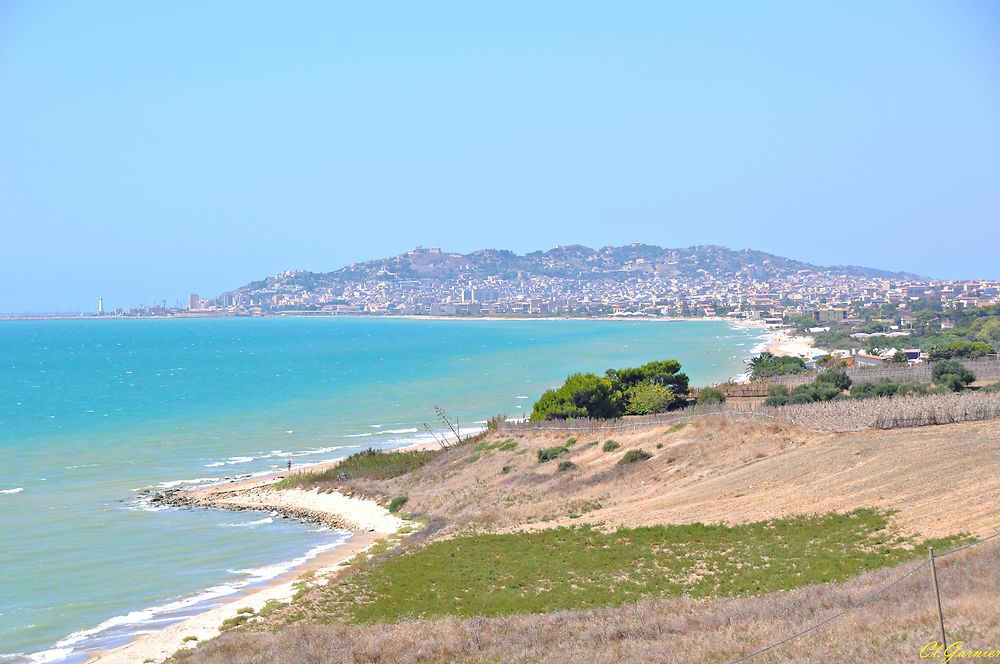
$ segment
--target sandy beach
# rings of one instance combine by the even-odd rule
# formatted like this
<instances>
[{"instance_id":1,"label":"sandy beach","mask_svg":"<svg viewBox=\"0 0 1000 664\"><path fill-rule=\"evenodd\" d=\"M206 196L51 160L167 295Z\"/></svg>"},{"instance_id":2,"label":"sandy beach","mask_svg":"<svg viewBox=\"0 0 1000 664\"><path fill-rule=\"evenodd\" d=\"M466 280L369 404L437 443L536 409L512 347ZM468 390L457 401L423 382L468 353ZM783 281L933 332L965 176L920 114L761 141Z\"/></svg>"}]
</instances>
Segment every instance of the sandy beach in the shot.
<instances>
[{"instance_id":1,"label":"sandy beach","mask_svg":"<svg viewBox=\"0 0 1000 664\"><path fill-rule=\"evenodd\" d=\"M814 346L815 341L812 337L803 335L795 335L789 330L777 330L770 334L766 349L776 355L783 355L799 357L807 359L826 354L825 351Z\"/></svg>"},{"instance_id":2,"label":"sandy beach","mask_svg":"<svg viewBox=\"0 0 1000 664\"><path fill-rule=\"evenodd\" d=\"M258 612L268 601L289 602L296 591L295 582L306 573L312 573L310 583L326 584L343 569L341 564L370 548L376 541L393 535L408 522L390 513L376 501L333 492L323 493L298 489L275 490L271 487L286 476L286 471L268 476L235 481L196 490L170 492L163 502L183 507L277 512L285 516L348 531L352 534L345 543L284 574L264 586L235 594L222 600L223 604L183 620L154 633L139 636L123 646L92 655L87 662L106 664L135 664L148 661L162 662L179 649L193 647L220 634L223 621L237 616L239 610L249 607ZM337 465L340 459L310 466L305 469L310 472L320 471ZM416 444L402 449L433 449L439 446L434 442Z\"/></svg>"}]
</instances>

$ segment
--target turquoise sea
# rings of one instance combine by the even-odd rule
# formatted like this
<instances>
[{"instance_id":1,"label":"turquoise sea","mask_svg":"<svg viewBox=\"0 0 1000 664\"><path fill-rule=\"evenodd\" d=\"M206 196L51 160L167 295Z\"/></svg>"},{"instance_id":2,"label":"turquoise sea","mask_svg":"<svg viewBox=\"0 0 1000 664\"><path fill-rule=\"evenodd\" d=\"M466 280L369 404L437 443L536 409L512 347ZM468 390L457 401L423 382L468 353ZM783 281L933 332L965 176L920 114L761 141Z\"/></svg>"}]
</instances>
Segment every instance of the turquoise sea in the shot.
<instances>
[{"instance_id":1,"label":"turquoise sea","mask_svg":"<svg viewBox=\"0 0 1000 664\"><path fill-rule=\"evenodd\" d=\"M676 357L697 385L742 374L745 359L760 341L759 333L716 321L460 321L312 318L0 321L0 654L0 661L82 661L89 652L117 645L140 633L156 630L247 586L259 584L344 541L346 535L260 513L159 509L144 503L141 488L186 487L277 469L290 459L297 465L339 458L365 447L393 448L428 438L422 424L440 430L433 408L440 405L466 429L478 428L492 414L524 415L541 392L575 371L594 371Z\"/></svg>"}]
</instances>

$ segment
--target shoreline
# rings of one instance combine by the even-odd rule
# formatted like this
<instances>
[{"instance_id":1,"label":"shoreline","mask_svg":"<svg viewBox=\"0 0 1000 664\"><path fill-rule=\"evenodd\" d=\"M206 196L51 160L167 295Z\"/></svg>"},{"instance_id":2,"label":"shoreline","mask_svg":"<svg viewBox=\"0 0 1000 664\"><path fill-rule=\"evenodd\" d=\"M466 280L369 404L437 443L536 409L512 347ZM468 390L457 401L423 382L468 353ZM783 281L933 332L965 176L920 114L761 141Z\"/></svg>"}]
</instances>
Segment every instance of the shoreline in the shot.
<instances>
[{"instance_id":1,"label":"shoreline","mask_svg":"<svg viewBox=\"0 0 1000 664\"><path fill-rule=\"evenodd\" d=\"M296 592L296 585L303 575L313 573L319 583L328 583L344 569L343 564L366 551L377 541L393 535L408 522L390 513L375 500L344 495L338 492L323 493L294 489L272 490L271 486L287 476L287 471L278 471L264 476L236 480L197 489L168 491L162 504L191 509L224 509L237 512L246 511L277 512L286 517L309 523L321 523L334 529L350 531L344 542L260 585L235 591L232 595L220 598L217 605L198 612L155 632L136 635L123 645L89 654L86 663L131 664L148 660L162 662L179 650L191 647L220 635L223 621L237 617L239 609L249 606L257 612L269 602L288 603ZM299 472L318 472L338 465L342 458L303 467ZM417 442L397 449L438 449L438 443Z\"/></svg>"},{"instance_id":2,"label":"shoreline","mask_svg":"<svg viewBox=\"0 0 1000 664\"><path fill-rule=\"evenodd\" d=\"M322 494L294 489L267 491L268 486L287 476L287 471L282 469L260 476L229 480L208 486L169 491L184 501L162 503L179 507L276 512L286 517L351 531L349 538L331 550L321 552L314 558L260 584L240 589L156 632L132 636L126 644L87 654L86 661L112 664L168 657L179 649L191 646L221 634L219 627L224 620L235 617L238 607L250 606L257 610L269 600L288 601L294 593L293 584L303 575L312 571L324 578L332 578L341 569L340 564L366 550L380 537L395 533L403 523L397 519L387 525L376 518L389 514L376 501L335 494ZM782 332L761 322L702 317L690 319L614 317L605 319L509 318L503 320L643 320L648 322L697 321L725 322L737 327L758 333L759 342L751 352L756 353L762 345L777 343ZM320 472L341 463L342 458L302 466L297 472ZM395 449L438 449L435 441L418 441ZM197 636L197 641L183 641L186 636ZM443 316L440 320L465 320ZM487 317L468 320L492 320Z\"/></svg>"}]
</instances>

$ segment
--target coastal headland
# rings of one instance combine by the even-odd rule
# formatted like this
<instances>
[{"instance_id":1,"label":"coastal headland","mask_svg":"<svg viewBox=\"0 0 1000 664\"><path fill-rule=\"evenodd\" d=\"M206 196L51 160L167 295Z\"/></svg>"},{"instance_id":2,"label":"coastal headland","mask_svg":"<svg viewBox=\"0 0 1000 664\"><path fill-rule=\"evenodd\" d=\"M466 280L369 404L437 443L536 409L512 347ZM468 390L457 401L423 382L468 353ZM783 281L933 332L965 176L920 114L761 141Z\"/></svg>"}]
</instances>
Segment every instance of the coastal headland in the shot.
<instances>
[{"instance_id":1,"label":"coastal headland","mask_svg":"<svg viewBox=\"0 0 1000 664\"><path fill-rule=\"evenodd\" d=\"M150 498L152 504L182 508L264 512L349 532L349 538L342 544L274 579L263 587L251 588L224 599L220 605L187 618L155 633L142 635L123 646L93 655L86 661L107 664L130 664L147 661L162 662L180 649L192 647L219 635L226 621L236 621L250 609L255 614L277 603L288 603L301 588L302 578L308 577L308 583L327 583L343 571L347 562L366 553L377 543L392 537L410 522L390 513L377 497L365 497L333 491L290 489L275 489L275 485L287 477L301 471L275 473L269 476L233 481L192 491L174 489L160 492ZM309 472L322 472L339 464L339 460L309 466ZM418 444L405 449L428 449L430 445Z\"/></svg>"}]
</instances>

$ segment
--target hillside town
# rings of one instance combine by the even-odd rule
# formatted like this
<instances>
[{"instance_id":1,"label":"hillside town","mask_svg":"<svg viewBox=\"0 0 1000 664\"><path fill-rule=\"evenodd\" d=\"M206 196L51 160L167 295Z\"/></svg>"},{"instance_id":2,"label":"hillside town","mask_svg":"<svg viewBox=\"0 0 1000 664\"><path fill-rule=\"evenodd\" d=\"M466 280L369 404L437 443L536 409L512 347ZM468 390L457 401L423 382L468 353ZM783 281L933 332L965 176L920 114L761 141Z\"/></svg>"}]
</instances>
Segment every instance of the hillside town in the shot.
<instances>
[{"instance_id":1,"label":"hillside town","mask_svg":"<svg viewBox=\"0 0 1000 664\"><path fill-rule=\"evenodd\" d=\"M330 279L305 271L289 271L208 299L191 293L185 307L158 305L103 312L103 302L99 313L120 316L187 314L226 315L318 314L482 317L611 316L723 316L777 323L790 317L813 316L817 324L854 322L858 307L894 306L904 313L911 302L934 300L944 309L972 308L1000 303L1000 282L987 280L935 280L906 275L809 267L775 269L765 265L743 264L731 270L668 271L656 263L640 257L624 261L610 269L569 276L518 271L508 274L483 274L480 269L452 270L445 278L431 271L424 276L394 274L385 267L367 272L354 270L360 277ZM440 249L419 247L407 256L459 258L461 254L443 254Z\"/></svg>"},{"instance_id":2,"label":"hillside town","mask_svg":"<svg viewBox=\"0 0 1000 664\"><path fill-rule=\"evenodd\" d=\"M455 269L436 270L435 258L465 259L461 254L443 254L440 249L419 247L407 255L408 274L394 273L388 264L366 263L325 275L291 270L206 300L192 293L185 308L158 307L117 310L118 315L346 315L388 315L457 317L726 317L775 324L811 316L817 325L861 323L861 309L895 309L902 326L916 322L906 315L914 303L935 305L945 310L975 308L1000 303L1000 282L987 280L937 280L871 270L805 267L790 261L776 268L769 259L713 269L671 269L671 265L639 257L581 274L566 274L549 260L546 271L498 270L492 274L477 265L458 265ZM417 258L430 268L422 275L413 273Z\"/></svg>"}]
</instances>

